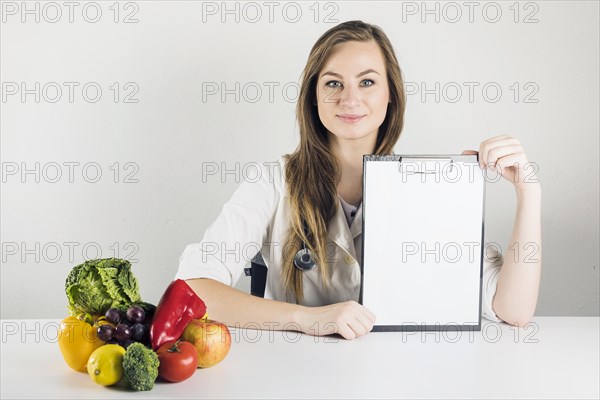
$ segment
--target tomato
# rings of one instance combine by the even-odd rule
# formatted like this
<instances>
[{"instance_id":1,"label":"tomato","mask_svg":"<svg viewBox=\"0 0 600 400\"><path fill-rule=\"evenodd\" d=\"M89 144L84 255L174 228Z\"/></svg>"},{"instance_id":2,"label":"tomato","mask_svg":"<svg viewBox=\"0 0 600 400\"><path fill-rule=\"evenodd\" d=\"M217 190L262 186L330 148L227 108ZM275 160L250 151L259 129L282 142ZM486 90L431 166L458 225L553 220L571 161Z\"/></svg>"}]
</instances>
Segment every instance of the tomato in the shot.
<instances>
[{"instance_id":1,"label":"tomato","mask_svg":"<svg viewBox=\"0 0 600 400\"><path fill-rule=\"evenodd\" d=\"M170 382L181 382L191 377L197 368L197 352L195 346L188 342L179 340L165 343L156 351L160 362L159 367L159 376L163 379Z\"/></svg>"}]
</instances>

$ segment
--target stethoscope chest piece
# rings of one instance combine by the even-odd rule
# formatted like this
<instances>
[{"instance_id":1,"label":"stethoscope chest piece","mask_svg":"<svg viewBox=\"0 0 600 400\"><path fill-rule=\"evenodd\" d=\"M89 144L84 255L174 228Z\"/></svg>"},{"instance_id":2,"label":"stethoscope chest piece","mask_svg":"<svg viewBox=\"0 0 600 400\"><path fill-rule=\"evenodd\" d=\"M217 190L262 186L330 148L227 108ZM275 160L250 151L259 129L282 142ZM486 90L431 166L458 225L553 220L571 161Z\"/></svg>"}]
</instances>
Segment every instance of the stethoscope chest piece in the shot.
<instances>
[{"instance_id":1,"label":"stethoscope chest piece","mask_svg":"<svg viewBox=\"0 0 600 400\"><path fill-rule=\"evenodd\" d=\"M294 258L294 263L297 268L303 271L312 270L316 266L316 262L312 252L307 248L303 242L303 248L299 250L296 254Z\"/></svg>"}]
</instances>

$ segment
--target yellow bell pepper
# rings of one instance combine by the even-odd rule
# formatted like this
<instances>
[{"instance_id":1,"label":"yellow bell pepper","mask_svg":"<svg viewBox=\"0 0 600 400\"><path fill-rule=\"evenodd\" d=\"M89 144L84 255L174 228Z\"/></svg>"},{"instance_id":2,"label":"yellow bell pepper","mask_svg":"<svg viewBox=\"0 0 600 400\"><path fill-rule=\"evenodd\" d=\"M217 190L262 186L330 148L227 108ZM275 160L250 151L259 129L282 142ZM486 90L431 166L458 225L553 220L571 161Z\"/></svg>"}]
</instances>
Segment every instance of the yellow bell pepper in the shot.
<instances>
[{"instance_id":1,"label":"yellow bell pepper","mask_svg":"<svg viewBox=\"0 0 600 400\"><path fill-rule=\"evenodd\" d=\"M108 322L101 320L97 321L94 317L87 315L85 316L69 316L62 321L59 328L58 339L58 343L62 354L68 366L77 371L86 372L88 359L94 350L106 343L97 337L97 329L99 325Z\"/></svg>"}]
</instances>

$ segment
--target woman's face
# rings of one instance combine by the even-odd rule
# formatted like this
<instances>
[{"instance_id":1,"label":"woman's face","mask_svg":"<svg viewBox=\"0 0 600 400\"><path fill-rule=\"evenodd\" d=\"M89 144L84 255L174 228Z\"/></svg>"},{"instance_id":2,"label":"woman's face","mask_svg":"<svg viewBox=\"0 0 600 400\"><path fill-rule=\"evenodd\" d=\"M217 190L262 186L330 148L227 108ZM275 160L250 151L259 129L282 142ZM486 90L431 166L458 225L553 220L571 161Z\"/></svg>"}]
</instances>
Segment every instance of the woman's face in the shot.
<instances>
[{"instance_id":1,"label":"woman's face","mask_svg":"<svg viewBox=\"0 0 600 400\"><path fill-rule=\"evenodd\" d=\"M372 135L377 136L378 129L385 119L389 97L389 91L384 58L379 46L373 41L366 42L350 41L334 46L323 68L319 73L317 84L317 99L318 111L320 119L329 132L339 139L355 140L360 139L372 139Z\"/></svg>"}]
</instances>

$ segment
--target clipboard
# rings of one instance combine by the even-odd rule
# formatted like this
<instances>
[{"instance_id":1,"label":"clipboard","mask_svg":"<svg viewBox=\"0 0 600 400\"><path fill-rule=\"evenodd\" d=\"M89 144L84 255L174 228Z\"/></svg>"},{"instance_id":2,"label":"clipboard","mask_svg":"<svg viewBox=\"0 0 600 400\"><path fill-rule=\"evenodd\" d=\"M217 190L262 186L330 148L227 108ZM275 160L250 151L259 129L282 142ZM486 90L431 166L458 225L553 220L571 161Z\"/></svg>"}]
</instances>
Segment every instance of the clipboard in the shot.
<instances>
[{"instance_id":1,"label":"clipboard","mask_svg":"<svg viewBox=\"0 0 600 400\"><path fill-rule=\"evenodd\" d=\"M481 331L481 307L484 248L485 180L478 163L477 155L363 155L363 229L360 302L378 317L372 331Z\"/></svg>"}]
</instances>

